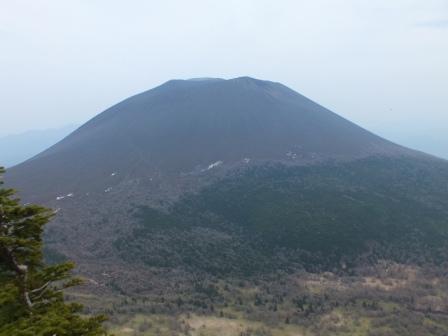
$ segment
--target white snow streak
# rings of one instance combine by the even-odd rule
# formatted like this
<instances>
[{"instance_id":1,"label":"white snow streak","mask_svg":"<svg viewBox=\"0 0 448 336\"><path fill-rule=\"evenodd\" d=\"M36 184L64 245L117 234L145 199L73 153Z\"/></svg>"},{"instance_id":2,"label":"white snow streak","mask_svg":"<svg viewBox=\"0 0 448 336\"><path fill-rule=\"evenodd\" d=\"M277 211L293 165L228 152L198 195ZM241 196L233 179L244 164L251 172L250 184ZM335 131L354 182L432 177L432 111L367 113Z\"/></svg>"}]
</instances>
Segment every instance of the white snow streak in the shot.
<instances>
[{"instance_id":1,"label":"white snow streak","mask_svg":"<svg viewBox=\"0 0 448 336\"><path fill-rule=\"evenodd\" d=\"M211 164L207 167L207 170L209 170L219 166L224 163L222 162L224 161L219 161L215 162Z\"/></svg>"},{"instance_id":2,"label":"white snow streak","mask_svg":"<svg viewBox=\"0 0 448 336\"><path fill-rule=\"evenodd\" d=\"M67 197L73 197L74 195L74 193L69 193L66 195L57 196L56 199L57 201L62 200Z\"/></svg>"}]
</instances>

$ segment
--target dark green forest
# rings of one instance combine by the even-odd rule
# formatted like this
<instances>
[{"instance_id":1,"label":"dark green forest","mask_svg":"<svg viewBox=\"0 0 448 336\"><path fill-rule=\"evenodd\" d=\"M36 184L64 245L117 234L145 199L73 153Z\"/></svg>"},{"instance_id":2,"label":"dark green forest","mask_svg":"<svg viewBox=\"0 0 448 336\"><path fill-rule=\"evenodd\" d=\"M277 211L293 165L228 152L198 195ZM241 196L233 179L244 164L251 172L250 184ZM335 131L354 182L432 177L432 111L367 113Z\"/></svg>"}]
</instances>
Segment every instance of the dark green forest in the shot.
<instances>
[{"instance_id":1,"label":"dark green forest","mask_svg":"<svg viewBox=\"0 0 448 336\"><path fill-rule=\"evenodd\" d=\"M439 263L445 259L448 230L448 172L443 161L429 160L370 158L346 163L329 163L317 166L297 166L273 165L257 167L237 173L209 186L198 193L186 196L166 209L140 208L133 215L139 218L139 223L128 237L118 239L114 244L124 258L140 259L149 265L166 267L181 266L213 273L248 275L280 269L294 269L298 267L313 271L345 267L349 264L371 262L384 258L406 263Z\"/></svg>"}]
</instances>

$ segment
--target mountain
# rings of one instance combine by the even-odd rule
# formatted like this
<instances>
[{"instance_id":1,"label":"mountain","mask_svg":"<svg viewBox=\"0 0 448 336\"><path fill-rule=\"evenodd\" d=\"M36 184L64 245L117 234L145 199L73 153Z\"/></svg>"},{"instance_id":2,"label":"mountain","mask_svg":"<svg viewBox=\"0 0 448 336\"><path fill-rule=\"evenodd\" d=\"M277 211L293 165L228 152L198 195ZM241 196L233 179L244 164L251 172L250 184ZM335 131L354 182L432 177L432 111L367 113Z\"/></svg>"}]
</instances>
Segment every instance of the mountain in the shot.
<instances>
[{"instance_id":1,"label":"mountain","mask_svg":"<svg viewBox=\"0 0 448 336\"><path fill-rule=\"evenodd\" d=\"M54 250L82 262L89 258L94 264L99 256L107 255L111 262L141 262L149 266L174 267L190 266L208 272L252 273L295 261L306 265L331 266L350 256L356 256L374 247L399 247L402 258L413 258L405 252L425 244L439 248L447 231L445 220L447 192L443 182L447 175L447 162L397 145L368 132L281 84L242 77L229 80L216 79L174 80L125 100L103 112L58 143L8 172L6 181L18 189L27 202L42 202L58 209L59 213L48 235ZM286 249L294 258L278 261L278 252ZM216 258L209 258L215 250L220 251ZM242 255L252 256L248 265ZM165 248L171 251L161 259Z\"/></svg>"},{"instance_id":2,"label":"mountain","mask_svg":"<svg viewBox=\"0 0 448 336\"><path fill-rule=\"evenodd\" d=\"M355 306L370 317L373 303L404 310L409 326L413 326L419 311L430 304L404 300L429 287L411 287L408 292L394 291L378 277L402 266L405 270L444 264L448 259L448 161L400 146L375 135L328 110L281 84L243 77L228 80L216 79L174 80L125 100L103 112L52 147L7 172L6 183L20 190L24 201L45 203L58 213L46 232L47 259L55 261L69 257L77 262L83 275L88 277L92 293L104 292L148 298L137 309L164 314L182 312L213 313L216 305L232 316L247 315L257 320L274 317L298 323L311 314L318 320L330 311L341 312ZM310 290L309 274L319 274L319 289ZM434 283L438 268L422 273L428 283ZM335 280L328 292L321 286L329 278ZM371 294L372 281L385 291ZM445 308L434 303L431 309L445 312ZM248 306L241 303L249 297L255 301Z\"/></svg>"},{"instance_id":3,"label":"mountain","mask_svg":"<svg viewBox=\"0 0 448 336\"><path fill-rule=\"evenodd\" d=\"M61 128L41 130L32 130L19 134L9 135L0 137L0 165L7 167L11 167L25 161L41 152L61 140L77 128L75 125L69 125Z\"/></svg>"},{"instance_id":4,"label":"mountain","mask_svg":"<svg viewBox=\"0 0 448 336\"><path fill-rule=\"evenodd\" d=\"M407 237L408 230L417 230L430 240L433 225L445 230L438 216L445 212L443 199L432 200L432 194L441 195L445 190L432 184L420 185L424 178L416 179L419 174L431 176L437 181L444 177L446 162L392 143L369 132L313 102L282 84L243 77L229 80L215 79L174 80L125 100L103 112L50 148L10 170L7 175L7 182L19 189L26 201L43 202L61 210L53 228L62 235L74 234L73 246L63 244L62 249L66 255L84 254L89 250L104 249L111 256L126 259L129 251L144 251L148 241L143 230L165 234L166 229L191 232L190 241L197 241L197 227L233 235L244 251L252 248L246 241L249 237L260 240L254 255L269 250L272 255L280 248L299 249L305 247L307 252L324 253L323 260L339 258L347 250L358 253L369 242L383 243L391 239ZM185 263L176 257L187 253L179 250L170 258L164 258L162 265L181 266ZM135 222L145 223L136 232L136 237L129 237L128 227ZM87 210L94 212L88 220L80 214ZM90 247L80 249L81 235ZM97 240L105 237L108 242L99 245ZM148 256L158 255L159 251L147 251ZM112 234L111 230L124 231L123 235ZM116 222L110 225L100 225L101 222ZM234 251L235 247L231 244L225 248ZM207 232L201 239L208 240ZM90 232L94 226L99 232ZM99 252L92 251L93 258ZM423 223L432 222L432 227Z\"/></svg>"},{"instance_id":5,"label":"mountain","mask_svg":"<svg viewBox=\"0 0 448 336\"><path fill-rule=\"evenodd\" d=\"M32 189L38 200L55 198L61 192L86 192L107 188L110 174L117 171L123 179L150 177L165 179L201 172L214 164L223 163L221 169L240 165L246 159L254 163L266 161L301 163L334 159L339 160L359 158L377 154L386 155L397 155L410 152L376 136L338 116L281 84L243 77L230 80L211 79L195 80L172 80L154 89L130 98L112 107L88 122L59 143L10 171L10 180L25 192Z\"/></svg>"}]
</instances>

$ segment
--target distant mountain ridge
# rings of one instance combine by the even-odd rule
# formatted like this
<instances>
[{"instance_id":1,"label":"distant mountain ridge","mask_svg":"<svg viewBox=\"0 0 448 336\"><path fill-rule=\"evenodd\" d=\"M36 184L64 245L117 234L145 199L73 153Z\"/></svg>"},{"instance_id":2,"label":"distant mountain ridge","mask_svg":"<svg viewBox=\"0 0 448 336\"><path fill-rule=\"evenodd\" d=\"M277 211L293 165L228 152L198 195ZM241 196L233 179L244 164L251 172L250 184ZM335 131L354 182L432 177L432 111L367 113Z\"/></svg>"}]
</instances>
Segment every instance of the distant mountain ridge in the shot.
<instances>
[{"instance_id":1,"label":"distant mountain ridge","mask_svg":"<svg viewBox=\"0 0 448 336\"><path fill-rule=\"evenodd\" d=\"M4 136L0 137L0 165L7 167L11 167L27 160L60 141L78 127L77 125L68 125L63 127L43 130L31 130L23 133Z\"/></svg>"}]
</instances>

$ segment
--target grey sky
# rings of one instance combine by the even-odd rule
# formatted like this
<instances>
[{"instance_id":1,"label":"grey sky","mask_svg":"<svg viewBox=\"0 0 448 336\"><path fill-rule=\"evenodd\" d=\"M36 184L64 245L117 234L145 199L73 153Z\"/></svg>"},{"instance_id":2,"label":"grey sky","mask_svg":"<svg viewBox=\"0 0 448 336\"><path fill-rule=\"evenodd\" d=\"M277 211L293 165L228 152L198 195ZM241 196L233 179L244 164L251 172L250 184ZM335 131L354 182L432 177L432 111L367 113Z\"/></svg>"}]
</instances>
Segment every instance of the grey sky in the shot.
<instances>
[{"instance_id":1,"label":"grey sky","mask_svg":"<svg viewBox=\"0 0 448 336\"><path fill-rule=\"evenodd\" d=\"M56 127L72 123L82 123L116 102L173 78L210 77L228 78L246 75L281 82L364 127L398 141L400 132L406 137L430 136L448 145L448 138L442 139L448 124L448 1L444 0L275 0L189 0L140 1L88 0L67 1L53 0L0 0L0 135L35 129Z\"/></svg>"}]
</instances>

